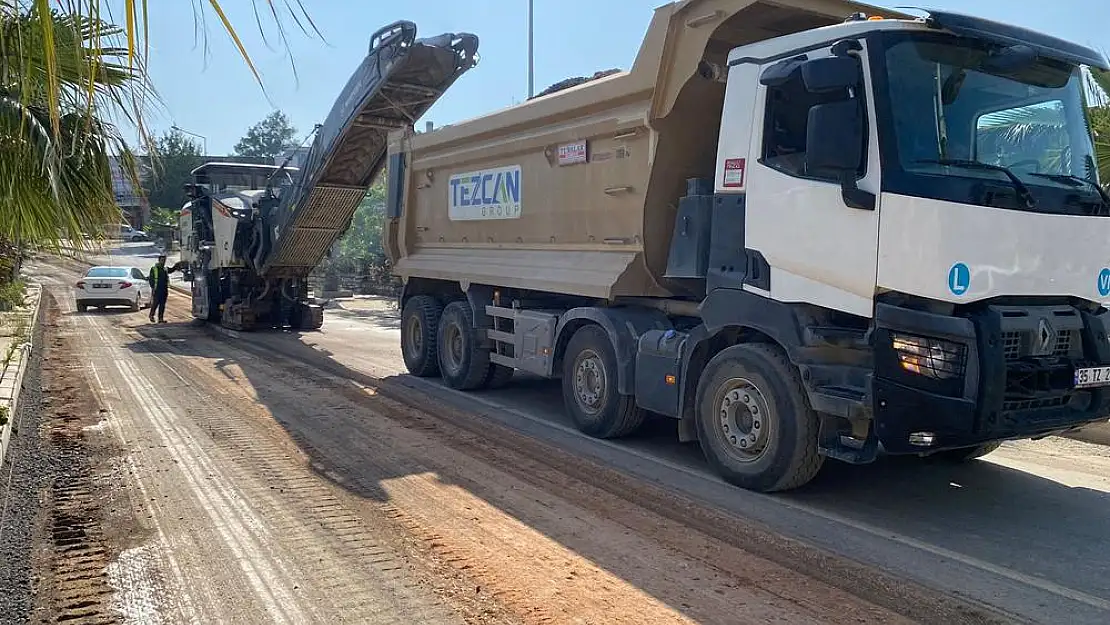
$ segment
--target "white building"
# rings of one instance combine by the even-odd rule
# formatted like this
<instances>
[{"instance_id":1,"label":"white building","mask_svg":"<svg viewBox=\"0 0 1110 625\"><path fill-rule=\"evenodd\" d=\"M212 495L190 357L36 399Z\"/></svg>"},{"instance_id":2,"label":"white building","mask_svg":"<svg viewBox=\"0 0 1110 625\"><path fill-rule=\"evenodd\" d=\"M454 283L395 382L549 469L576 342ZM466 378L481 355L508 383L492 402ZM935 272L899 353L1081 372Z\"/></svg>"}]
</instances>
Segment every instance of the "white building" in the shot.
<instances>
[{"instance_id":1,"label":"white building","mask_svg":"<svg viewBox=\"0 0 1110 625\"><path fill-rule=\"evenodd\" d=\"M124 170L118 156L109 156L109 162L116 205L123 211L125 220L134 227L143 228L150 219L150 207L143 191L135 186L131 177ZM140 183L149 172L140 157L137 164L139 171L139 177Z\"/></svg>"}]
</instances>

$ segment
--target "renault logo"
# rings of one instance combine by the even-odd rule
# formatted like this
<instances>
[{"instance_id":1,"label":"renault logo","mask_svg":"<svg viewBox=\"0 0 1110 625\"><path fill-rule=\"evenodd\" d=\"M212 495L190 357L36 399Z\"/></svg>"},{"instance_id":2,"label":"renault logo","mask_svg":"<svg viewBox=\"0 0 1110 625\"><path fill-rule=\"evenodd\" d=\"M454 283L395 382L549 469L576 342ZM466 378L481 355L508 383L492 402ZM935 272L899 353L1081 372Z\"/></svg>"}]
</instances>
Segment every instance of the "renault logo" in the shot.
<instances>
[{"instance_id":1,"label":"renault logo","mask_svg":"<svg viewBox=\"0 0 1110 625\"><path fill-rule=\"evenodd\" d=\"M1042 356L1050 354L1054 350L1056 339L1055 332L1046 318L1040 318L1035 338L1033 342L1033 356Z\"/></svg>"}]
</instances>

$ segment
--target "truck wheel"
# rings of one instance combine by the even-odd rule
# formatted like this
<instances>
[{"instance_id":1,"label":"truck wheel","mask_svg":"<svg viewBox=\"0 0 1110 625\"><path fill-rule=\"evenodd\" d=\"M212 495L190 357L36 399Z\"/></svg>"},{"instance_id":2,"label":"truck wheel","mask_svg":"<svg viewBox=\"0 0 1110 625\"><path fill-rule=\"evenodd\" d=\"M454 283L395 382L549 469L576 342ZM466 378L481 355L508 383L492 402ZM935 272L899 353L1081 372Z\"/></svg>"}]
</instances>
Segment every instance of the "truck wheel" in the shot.
<instances>
[{"instance_id":1,"label":"truck wheel","mask_svg":"<svg viewBox=\"0 0 1110 625\"><path fill-rule=\"evenodd\" d=\"M646 412L636 406L634 396L619 395L617 385L617 359L609 337L603 329L595 325L585 325L574 333L566 349L563 360L562 390L565 404L579 430L591 436L602 438L615 438L632 433L643 423Z\"/></svg>"},{"instance_id":2,"label":"truck wheel","mask_svg":"<svg viewBox=\"0 0 1110 625\"><path fill-rule=\"evenodd\" d=\"M991 453L1001 447L1002 443L999 440L981 445L972 447L947 450L928 456L944 462L957 463L967 462L982 457Z\"/></svg>"},{"instance_id":3,"label":"truck wheel","mask_svg":"<svg viewBox=\"0 0 1110 625\"><path fill-rule=\"evenodd\" d=\"M438 327L437 342L438 360L441 377L450 387L459 390L470 390L478 388L486 381L489 368L489 350L482 347L478 331L474 326L472 309L467 301L455 301L444 308Z\"/></svg>"},{"instance_id":4,"label":"truck wheel","mask_svg":"<svg viewBox=\"0 0 1110 625\"><path fill-rule=\"evenodd\" d=\"M323 307L302 303L298 303L290 316L290 324L293 329L304 331L313 331L318 330L322 327L323 319Z\"/></svg>"},{"instance_id":5,"label":"truck wheel","mask_svg":"<svg viewBox=\"0 0 1110 625\"><path fill-rule=\"evenodd\" d=\"M438 356L436 347L439 321L442 313L442 307L436 299L425 295L411 297L403 307L401 323L401 344L402 354L407 370L413 375L419 377L430 377L439 374Z\"/></svg>"},{"instance_id":6,"label":"truck wheel","mask_svg":"<svg viewBox=\"0 0 1110 625\"><path fill-rule=\"evenodd\" d=\"M726 481L747 489L764 492L787 490L804 485L818 473L824 459L818 452L819 419L810 406L796 369L776 347L759 344L743 344L724 349L708 363L699 381L697 392L697 427L700 445L707 460Z\"/></svg>"},{"instance_id":7,"label":"truck wheel","mask_svg":"<svg viewBox=\"0 0 1110 625\"><path fill-rule=\"evenodd\" d=\"M502 388L510 382L515 372L515 369L494 363L490 363L488 372L483 387L491 389L497 389Z\"/></svg>"}]
</instances>

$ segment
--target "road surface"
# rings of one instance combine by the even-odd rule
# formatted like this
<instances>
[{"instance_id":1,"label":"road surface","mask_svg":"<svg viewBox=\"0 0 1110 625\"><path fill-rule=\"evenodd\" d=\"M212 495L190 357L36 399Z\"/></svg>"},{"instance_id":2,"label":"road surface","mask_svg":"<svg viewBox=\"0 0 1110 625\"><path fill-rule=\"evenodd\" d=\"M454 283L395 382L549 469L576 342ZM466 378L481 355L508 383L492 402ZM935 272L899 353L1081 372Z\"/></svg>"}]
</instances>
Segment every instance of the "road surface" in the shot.
<instances>
[{"instance_id":1,"label":"road surface","mask_svg":"<svg viewBox=\"0 0 1110 625\"><path fill-rule=\"evenodd\" d=\"M228 338L185 322L189 298L174 293L170 299L171 325L148 326L140 315L60 315L86 349L120 431L120 445L174 466L172 476L137 471L135 479L149 489L167 478L181 501L166 505L163 516L190 509L178 531L241 565L206 586L188 578L166 581L190 605L211 606L202 598L220 590L261 611L291 605L289 618L313 620L312 609L358 589L394 593L392 616L404 620L407 610L435 611L438 618L484 614L490 619L604 622L627 609L641 622L689 619L700 622L895 621L902 617L929 622L987 622L1002 613L1002 621L1105 623L1110 617L1110 534L1104 526L1110 512L1110 456L1104 448L1062 439L1008 444L985 460L956 468L893 460L862 468L831 464L812 485L793 494L764 496L729 487L708 473L695 445L676 444L671 423L656 423L628 442L597 441L577 434L562 413L557 385L524 377L502 391L462 394L401 374L396 313L376 300L352 300L327 313L323 332L302 334L255 333ZM314 571L345 570L344 549L319 547L312 513L298 507L327 495L352 529L383 521L365 510L370 501L398 524L388 534L401 544L420 536L407 567L416 578L395 581L373 566L340 580L333 596L313 584ZM71 270L38 264L32 268L55 294L64 312ZM256 594L303 578L303 604ZM464 579L493 591L489 604L470 605L456 586ZM321 569L307 569L297 539L324 551ZM191 571L220 555L201 550L191 563L161 565L161 569ZM279 576L275 586L241 564L268 556L256 568ZM274 490L311 481L300 499ZM215 502L204 503L205 479L216 480ZM156 553L181 553L177 547L156 542ZM399 553L380 540L375 553ZM230 523L229 536L208 534ZM365 593L356 603L378 603Z\"/></svg>"},{"instance_id":2,"label":"road surface","mask_svg":"<svg viewBox=\"0 0 1110 625\"><path fill-rule=\"evenodd\" d=\"M41 620L76 622L175 623L695 623L827 623L992 622L982 611L827 558L795 544L777 546L857 577L859 588L826 581L746 550L733 537L750 529L743 521L695 505L599 465L591 467L510 429L486 426L482 437L463 426L469 415L443 405L425 411L396 400L372 386L208 332L183 316L184 298L173 298L169 324L149 324L140 312L75 313L70 290L76 271L31 262L26 269L46 287L42 436L67 460L46 492L35 600ZM681 508L705 519L679 520L660 513ZM622 484L623 497L603 491L598 483Z\"/></svg>"}]
</instances>

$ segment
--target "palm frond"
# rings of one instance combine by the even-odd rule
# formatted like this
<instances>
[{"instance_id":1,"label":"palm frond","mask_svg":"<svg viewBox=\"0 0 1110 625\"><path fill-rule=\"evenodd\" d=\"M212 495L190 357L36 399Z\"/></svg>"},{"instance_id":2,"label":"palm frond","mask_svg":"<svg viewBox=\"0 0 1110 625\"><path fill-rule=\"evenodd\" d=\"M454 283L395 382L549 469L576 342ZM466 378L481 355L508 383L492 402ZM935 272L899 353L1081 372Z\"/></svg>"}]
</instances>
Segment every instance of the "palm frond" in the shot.
<instances>
[{"instance_id":1,"label":"palm frond","mask_svg":"<svg viewBox=\"0 0 1110 625\"><path fill-rule=\"evenodd\" d=\"M1061 105L1054 103L1049 104L1029 106L992 113L983 116L979 121L979 128L985 128L1026 124L1039 124L1044 125L1053 124L1063 126L1064 120Z\"/></svg>"},{"instance_id":2,"label":"palm frond","mask_svg":"<svg viewBox=\"0 0 1110 625\"><path fill-rule=\"evenodd\" d=\"M1088 73L1092 87L1097 88L1090 90L1095 92L1096 100L1093 104L1097 107L1103 107L1110 106L1110 72L1097 69L1091 68Z\"/></svg>"},{"instance_id":3,"label":"palm frond","mask_svg":"<svg viewBox=\"0 0 1110 625\"><path fill-rule=\"evenodd\" d=\"M97 233L105 223L119 222L120 214L112 189L109 155L117 155L123 162L132 163L131 151L118 129L107 121L109 108L140 117L149 93L142 68L126 64L126 48L112 42L123 33L118 27L84 16L44 10L38 1L25 10L0 12L0 238L16 242L51 246L64 239L80 239L83 232Z\"/></svg>"}]
</instances>

